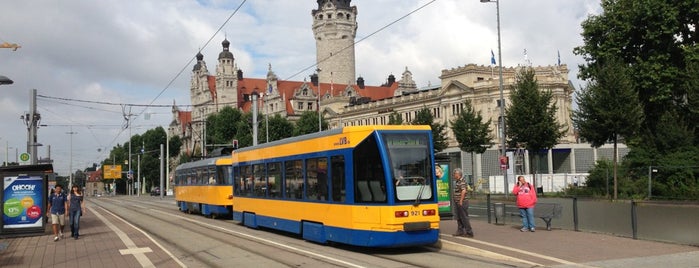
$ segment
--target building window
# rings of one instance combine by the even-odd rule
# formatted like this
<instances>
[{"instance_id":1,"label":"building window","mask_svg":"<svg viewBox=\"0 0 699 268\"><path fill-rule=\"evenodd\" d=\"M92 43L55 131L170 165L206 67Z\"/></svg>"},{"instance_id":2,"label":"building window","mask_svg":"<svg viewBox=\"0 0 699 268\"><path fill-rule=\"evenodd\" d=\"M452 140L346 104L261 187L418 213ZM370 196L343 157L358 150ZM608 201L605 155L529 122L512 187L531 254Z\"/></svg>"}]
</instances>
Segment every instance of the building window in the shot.
<instances>
[{"instance_id":1,"label":"building window","mask_svg":"<svg viewBox=\"0 0 699 268\"><path fill-rule=\"evenodd\" d=\"M297 109L299 110L303 110L303 102L298 102Z\"/></svg>"},{"instance_id":2,"label":"building window","mask_svg":"<svg viewBox=\"0 0 699 268\"><path fill-rule=\"evenodd\" d=\"M500 107L501 103L502 102L498 99L497 101L496 99L496 107Z\"/></svg>"},{"instance_id":3,"label":"building window","mask_svg":"<svg viewBox=\"0 0 699 268\"><path fill-rule=\"evenodd\" d=\"M302 91L302 95L305 96L309 95L308 94L308 90L306 89L305 89Z\"/></svg>"},{"instance_id":4,"label":"building window","mask_svg":"<svg viewBox=\"0 0 699 268\"><path fill-rule=\"evenodd\" d=\"M308 102L307 105L307 110L313 110L313 102Z\"/></svg>"}]
</instances>

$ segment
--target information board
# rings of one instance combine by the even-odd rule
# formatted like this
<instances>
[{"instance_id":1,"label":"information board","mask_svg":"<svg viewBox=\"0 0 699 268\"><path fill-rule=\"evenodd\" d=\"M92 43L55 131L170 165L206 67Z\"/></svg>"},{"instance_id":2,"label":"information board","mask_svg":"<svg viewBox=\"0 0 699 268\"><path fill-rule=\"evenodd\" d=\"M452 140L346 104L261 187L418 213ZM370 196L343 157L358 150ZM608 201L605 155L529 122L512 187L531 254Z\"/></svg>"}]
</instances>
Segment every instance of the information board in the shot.
<instances>
[{"instance_id":1,"label":"information board","mask_svg":"<svg viewBox=\"0 0 699 268\"><path fill-rule=\"evenodd\" d=\"M43 180L42 176L7 176L3 178L4 182L3 197L3 221L5 229L34 228L42 226L42 221L45 209L44 207Z\"/></svg>"}]
</instances>

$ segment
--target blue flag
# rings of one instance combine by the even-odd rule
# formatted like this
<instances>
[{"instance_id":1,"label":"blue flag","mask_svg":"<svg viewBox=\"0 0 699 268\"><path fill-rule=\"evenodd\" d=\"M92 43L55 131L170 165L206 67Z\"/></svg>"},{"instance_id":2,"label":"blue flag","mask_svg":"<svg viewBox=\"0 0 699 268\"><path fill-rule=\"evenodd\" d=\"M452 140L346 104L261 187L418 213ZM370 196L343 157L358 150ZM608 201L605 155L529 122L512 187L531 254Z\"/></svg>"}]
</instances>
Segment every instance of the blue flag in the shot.
<instances>
[{"instance_id":1,"label":"blue flag","mask_svg":"<svg viewBox=\"0 0 699 268\"><path fill-rule=\"evenodd\" d=\"M496 61L494 53L492 49L491 50L491 64L494 65L496 64Z\"/></svg>"}]
</instances>

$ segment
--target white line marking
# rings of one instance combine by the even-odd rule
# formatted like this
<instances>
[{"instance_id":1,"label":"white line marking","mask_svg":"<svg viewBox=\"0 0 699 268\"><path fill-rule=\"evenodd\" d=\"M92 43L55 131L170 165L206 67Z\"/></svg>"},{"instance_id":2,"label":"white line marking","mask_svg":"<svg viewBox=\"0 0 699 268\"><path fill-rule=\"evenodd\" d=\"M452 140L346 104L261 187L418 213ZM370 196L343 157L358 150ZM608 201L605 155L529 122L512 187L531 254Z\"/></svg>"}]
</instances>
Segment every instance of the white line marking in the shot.
<instances>
[{"instance_id":1,"label":"white line marking","mask_svg":"<svg viewBox=\"0 0 699 268\"><path fill-rule=\"evenodd\" d=\"M127 234L122 231L94 209L90 208L92 214L93 213L108 226L111 230L117 234L117 235L127 247L129 249L138 249L134 242L129 238ZM139 252L132 253L142 267L155 267L148 257L143 252ZM124 254L121 249L120 252L123 256Z\"/></svg>"},{"instance_id":2,"label":"white line marking","mask_svg":"<svg viewBox=\"0 0 699 268\"><path fill-rule=\"evenodd\" d=\"M488 246L499 248L524 254L556 262L563 264L578 266L583 267L591 267L587 266L573 262L553 257L545 255L535 253L528 251L518 249L497 244L471 239L467 241L482 244ZM447 235L441 234L442 237Z\"/></svg>"},{"instance_id":3,"label":"white line marking","mask_svg":"<svg viewBox=\"0 0 699 268\"><path fill-rule=\"evenodd\" d=\"M155 244L162 250L171 257L174 261L180 265L180 267L188 267L183 263L170 252L148 234L144 231L128 222L122 218L103 208L102 209L106 212L125 223L126 224L142 233L145 236Z\"/></svg>"},{"instance_id":4,"label":"white line marking","mask_svg":"<svg viewBox=\"0 0 699 268\"><path fill-rule=\"evenodd\" d=\"M313 252L301 249L262 238L255 237L251 235L226 229L225 228L210 224L193 220L185 217L155 210L153 211L161 214L178 218L182 219L186 221L203 225L236 235L246 237L252 240L255 240L281 247L294 251L314 256L342 264L352 267L363 268L363 266L345 261L327 256L323 255Z\"/></svg>"},{"instance_id":5,"label":"white line marking","mask_svg":"<svg viewBox=\"0 0 699 268\"><path fill-rule=\"evenodd\" d=\"M141 253L149 253L154 252L148 247L144 247L146 248L138 248L124 249L120 250L120 253L123 255Z\"/></svg>"},{"instance_id":6,"label":"white line marking","mask_svg":"<svg viewBox=\"0 0 699 268\"><path fill-rule=\"evenodd\" d=\"M482 249L473 247L458 243L447 240L441 240L442 244L443 244L442 248L455 251L461 251L465 248L466 253L470 255L475 255L491 259L495 259L515 262L522 263L529 265L533 267L543 267L543 264L536 263L521 259ZM446 245L454 247L443 247Z\"/></svg>"}]
</instances>

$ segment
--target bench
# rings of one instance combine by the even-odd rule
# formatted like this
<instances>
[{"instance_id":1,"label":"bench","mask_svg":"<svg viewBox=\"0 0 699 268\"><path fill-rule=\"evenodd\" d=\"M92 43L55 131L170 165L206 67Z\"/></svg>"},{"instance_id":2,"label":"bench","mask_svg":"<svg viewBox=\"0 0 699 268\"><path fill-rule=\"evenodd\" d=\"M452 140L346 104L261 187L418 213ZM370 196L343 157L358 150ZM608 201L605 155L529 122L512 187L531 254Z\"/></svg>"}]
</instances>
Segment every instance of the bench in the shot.
<instances>
[{"instance_id":1,"label":"bench","mask_svg":"<svg viewBox=\"0 0 699 268\"><path fill-rule=\"evenodd\" d=\"M562 213L562 206L557 203L537 203L534 209L534 218L541 218L546 224L547 230L551 231L551 223L552 219L556 218L560 218ZM521 217L518 209L517 212L510 212L510 216L517 216Z\"/></svg>"}]
</instances>

